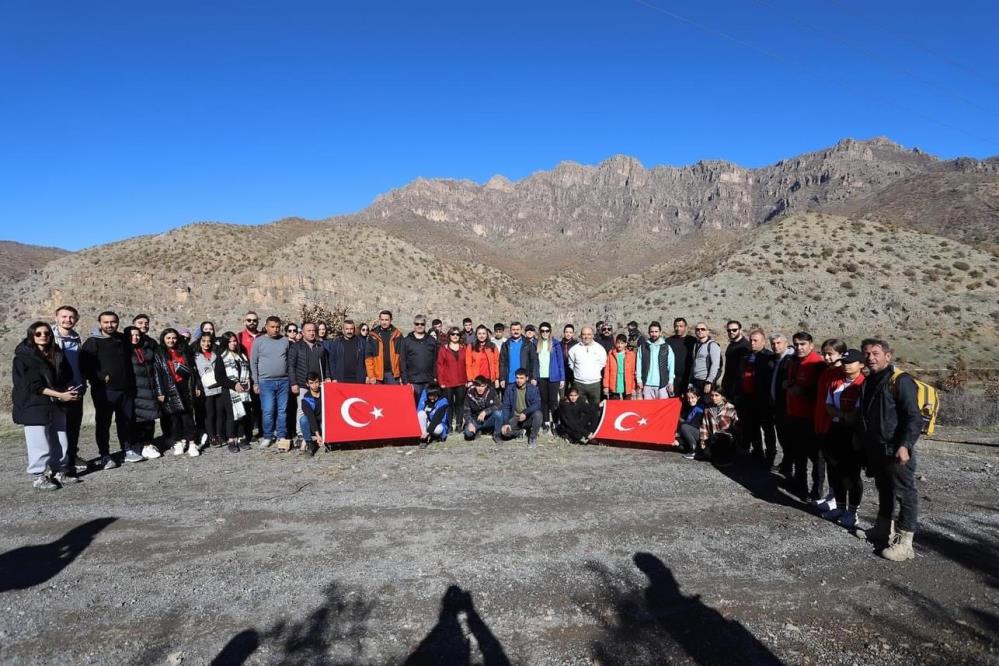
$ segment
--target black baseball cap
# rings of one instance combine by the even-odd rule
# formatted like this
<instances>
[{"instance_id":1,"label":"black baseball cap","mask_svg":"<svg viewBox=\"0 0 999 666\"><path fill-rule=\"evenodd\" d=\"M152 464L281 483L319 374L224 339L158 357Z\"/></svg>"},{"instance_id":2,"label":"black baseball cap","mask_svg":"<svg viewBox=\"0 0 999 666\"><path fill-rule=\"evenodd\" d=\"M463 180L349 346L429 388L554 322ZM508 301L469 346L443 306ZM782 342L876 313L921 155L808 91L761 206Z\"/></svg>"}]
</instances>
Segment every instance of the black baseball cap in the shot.
<instances>
[{"instance_id":1,"label":"black baseball cap","mask_svg":"<svg viewBox=\"0 0 999 666\"><path fill-rule=\"evenodd\" d=\"M863 356L862 352L856 349L848 349L841 357L840 361L844 364L862 362L863 360Z\"/></svg>"}]
</instances>

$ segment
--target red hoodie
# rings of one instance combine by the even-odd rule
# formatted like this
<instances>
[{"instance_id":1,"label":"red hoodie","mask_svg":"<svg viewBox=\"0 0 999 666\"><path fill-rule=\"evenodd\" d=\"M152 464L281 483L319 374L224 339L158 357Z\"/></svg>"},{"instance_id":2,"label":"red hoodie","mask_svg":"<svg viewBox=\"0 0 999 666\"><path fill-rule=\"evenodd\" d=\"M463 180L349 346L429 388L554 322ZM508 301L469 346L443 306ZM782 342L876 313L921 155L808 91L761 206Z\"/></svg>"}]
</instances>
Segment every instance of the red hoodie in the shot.
<instances>
[{"instance_id":1,"label":"red hoodie","mask_svg":"<svg viewBox=\"0 0 999 666\"><path fill-rule=\"evenodd\" d=\"M466 346L461 346L456 354L446 343L445 345L438 347L436 362L437 381L442 388L451 388L466 385Z\"/></svg>"},{"instance_id":2,"label":"red hoodie","mask_svg":"<svg viewBox=\"0 0 999 666\"><path fill-rule=\"evenodd\" d=\"M788 364L788 372L787 377L790 383L786 396L786 412L788 417L813 420L819 377L826 365L820 354L814 350L804 358L793 357ZM791 390L791 386L801 389L801 394Z\"/></svg>"}]
</instances>

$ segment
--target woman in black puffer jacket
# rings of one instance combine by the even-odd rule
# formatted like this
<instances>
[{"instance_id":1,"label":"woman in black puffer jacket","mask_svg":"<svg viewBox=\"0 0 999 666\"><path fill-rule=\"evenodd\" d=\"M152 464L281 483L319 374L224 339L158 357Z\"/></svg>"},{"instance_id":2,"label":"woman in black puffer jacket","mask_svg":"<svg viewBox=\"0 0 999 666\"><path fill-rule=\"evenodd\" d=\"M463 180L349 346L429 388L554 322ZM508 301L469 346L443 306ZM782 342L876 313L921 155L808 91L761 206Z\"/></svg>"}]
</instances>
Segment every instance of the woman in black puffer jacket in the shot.
<instances>
[{"instance_id":1,"label":"woman in black puffer jacket","mask_svg":"<svg viewBox=\"0 0 999 666\"><path fill-rule=\"evenodd\" d=\"M13 394L13 421L24 427L28 458L28 472L35 476L34 487L43 490L57 490L61 485L75 480L75 476L66 474L61 466L67 450L66 415L63 404L79 400L78 387L72 387L73 372L61 349L55 344L51 327L43 322L35 322L28 329L26 338L17 346L12 366Z\"/></svg>"},{"instance_id":2,"label":"woman in black puffer jacket","mask_svg":"<svg viewBox=\"0 0 999 666\"><path fill-rule=\"evenodd\" d=\"M141 455L148 460L161 457L161 453L153 443L155 428L155 421L160 418L159 402L157 396L161 394L154 356L144 345L141 331L133 326L127 326L123 332L124 339L129 342L130 355L135 383L134 410L132 425L132 443L137 448L141 446Z\"/></svg>"}]
</instances>

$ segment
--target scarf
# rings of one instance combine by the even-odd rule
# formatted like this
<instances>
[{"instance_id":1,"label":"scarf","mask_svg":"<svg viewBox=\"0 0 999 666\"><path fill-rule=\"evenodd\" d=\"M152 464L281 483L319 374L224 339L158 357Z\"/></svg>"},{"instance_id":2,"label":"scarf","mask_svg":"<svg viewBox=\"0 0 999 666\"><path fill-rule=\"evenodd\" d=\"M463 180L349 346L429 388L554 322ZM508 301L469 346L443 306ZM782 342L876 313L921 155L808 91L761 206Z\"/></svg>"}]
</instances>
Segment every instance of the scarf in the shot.
<instances>
[{"instance_id":1,"label":"scarf","mask_svg":"<svg viewBox=\"0 0 999 666\"><path fill-rule=\"evenodd\" d=\"M222 355L223 364L226 372L227 378L237 383L249 386L250 378L249 365L245 357L226 350ZM237 421L246 416L245 402L251 401L250 391L239 392L229 388L229 395L234 417Z\"/></svg>"}]
</instances>

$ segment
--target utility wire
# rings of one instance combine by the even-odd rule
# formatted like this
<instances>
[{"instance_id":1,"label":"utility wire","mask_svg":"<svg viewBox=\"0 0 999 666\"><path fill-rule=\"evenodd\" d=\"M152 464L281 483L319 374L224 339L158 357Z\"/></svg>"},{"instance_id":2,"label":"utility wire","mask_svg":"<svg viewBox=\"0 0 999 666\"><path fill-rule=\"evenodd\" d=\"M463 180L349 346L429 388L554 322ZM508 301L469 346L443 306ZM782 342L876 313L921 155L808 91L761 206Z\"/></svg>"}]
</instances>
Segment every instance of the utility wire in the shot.
<instances>
[{"instance_id":1,"label":"utility wire","mask_svg":"<svg viewBox=\"0 0 999 666\"><path fill-rule=\"evenodd\" d=\"M908 45L938 59L948 65L964 72L994 87L999 89L999 82L987 76L978 70L930 47L921 42L894 34L893 38L897 41ZM884 24L877 21L871 14L858 11L855 7L849 6L842 0L830 0L832 4L838 5L844 12L854 18L862 20L881 29L883 33L887 34Z\"/></svg>"},{"instance_id":2,"label":"utility wire","mask_svg":"<svg viewBox=\"0 0 999 666\"><path fill-rule=\"evenodd\" d=\"M765 7L798 28L802 32L809 31L820 38L853 50L862 54L871 60L889 68L893 68L915 81L924 85L934 88L938 91L950 96L973 108L998 118L999 114L991 109L983 106L974 101L907 68L896 65L877 53L862 46L852 45L846 40L835 38L823 33L820 28L798 20L787 15L784 11L767 0L753 0L757 4Z\"/></svg>"},{"instance_id":3,"label":"utility wire","mask_svg":"<svg viewBox=\"0 0 999 666\"><path fill-rule=\"evenodd\" d=\"M963 134L981 143L991 146L999 146L999 140L970 132L965 128L942 121L917 109L877 95L853 85L847 79L826 76L826 82L833 83L848 93L865 101L876 99L883 106L897 109L949 130ZM783 63L805 71L805 76L820 82L802 62L756 45L718 29L709 27L645 0L634 0L635 3L665 15L707 34L718 37Z\"/></svg>"}]
</instances>

